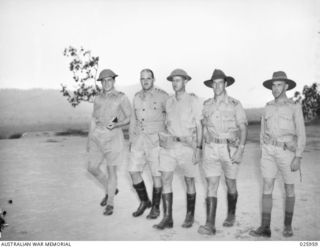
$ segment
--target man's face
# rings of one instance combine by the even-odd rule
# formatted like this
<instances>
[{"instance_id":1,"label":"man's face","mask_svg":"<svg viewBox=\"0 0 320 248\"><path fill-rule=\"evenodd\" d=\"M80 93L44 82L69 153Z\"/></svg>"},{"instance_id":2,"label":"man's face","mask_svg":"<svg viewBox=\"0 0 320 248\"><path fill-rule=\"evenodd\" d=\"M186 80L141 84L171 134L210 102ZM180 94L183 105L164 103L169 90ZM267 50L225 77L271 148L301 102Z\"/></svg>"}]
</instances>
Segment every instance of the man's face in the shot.
<instances>
[{"instance_id":1,"label":"man's face","mask_svg":"<svg viewBox=\"0 0 320 248\"><path fill-rule=\"evenodd\" d=\"M223 94L225 92L226 84L225 80L223 79L216 79L214 80L213 81L212 87L213 89L214 95L218 96Z\"/></svg>"},{"instance_id":2,"label":"man's face","mask_svg":"<svg viewBox=\"0 0 320 248\"><path fill-rule=\"evenodd\" d=\"M152 77L152 73L148 71L142 71L140 75L140 79L141 85L144 91L145 90L149 90L153 87L154 83L154 78Z\"/></svg>"},{"instance_id":3,"label":"man's face","mask_svg":"<svg viewBox=\"0 0 320 248\"><path fill-rule=\"evenodd\" d=\"M283 81L274 81L272 85L272 93L275 99L280 97L284 95L285 94L288 87L288 85Z\"/></svg>"},{"instance_id":4,"label":"man's face","mask_svg":"<svg viewBox=\"0 0 320 248\"><path fill-rule=\"evenodd\" d=\"M103 78L101 81L102 87L105 92L107 92L113 89L114 87L115 79L111 77L106 77L108 78Z\"/></svg>"},{"instance_id":5,"label":"man's face","mask_svg":"<svg viewBox=\"0 0 320 248\"><path fill-rule=\"evenodd\" d=\"M172 80L172 85L173 89L175 92L179 92L185 89L185 85L187 82L188 81L184 78L180 76L174 76Z\"/></svg>"}]
</instances>

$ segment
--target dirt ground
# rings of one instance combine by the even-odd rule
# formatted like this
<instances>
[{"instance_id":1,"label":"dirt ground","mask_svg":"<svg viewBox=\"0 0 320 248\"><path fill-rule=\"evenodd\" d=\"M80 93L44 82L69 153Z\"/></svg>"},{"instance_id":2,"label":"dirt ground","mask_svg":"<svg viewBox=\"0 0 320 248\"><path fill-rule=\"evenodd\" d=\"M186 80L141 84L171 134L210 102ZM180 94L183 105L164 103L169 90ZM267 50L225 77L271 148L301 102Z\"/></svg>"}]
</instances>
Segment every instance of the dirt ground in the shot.
<instances>
[{"instance_id":1,"label":"dirt ground","mask_svg":"<svg viewBox=\"0 0 320 248\"><path fill-rule=\"evenodd\" d=\"M99 204L104 192L87 172L86 167L85 137L35 137L29 136L21 139L11 140L0 140L0 208L5 209L7 213L6 220L9 225L2 233L2 240L160 240L204 240L208 241L221 240L265 240L251 237L247 232L260 224L260 213L261 179L259 165L259 145L252 141L257 140L258 128L251 129L238 179L239 198L237 212L237 220L235 226L230 228L223 227L222 223L226 215L226 188L222 180L219 188L216 226L217 234L211 237L203 236L197 233L198 226L205 222L205 182L200 171L196 181L197 195L195 222L194 226L188 230L181 227L184 218L186 201L183 179L177 170L174 181L174 199L173 208L174 228L159 231L152 228L153 224L158 223L160 219L154 220L147 220L145 215L135 219L131 214L138 205L138 199L132 187L125 163L120 167L118 175L119 180L118 187L120 191L115 200L115 211L113 216L102 216L103 209ZM296 185L296 199L295 214L293 222L295 235L289 239L282 238L283 210L283 183L281 177L278 177L273 196L272 229L272 240L320 240L320 234L320 141L319 126L307 126L308 142L302 164L303 182ZM147 170L144 175L149 194L151 193L151 176ZM10 205L9 200L14 201Z\"/></svg>"}]
</instances>

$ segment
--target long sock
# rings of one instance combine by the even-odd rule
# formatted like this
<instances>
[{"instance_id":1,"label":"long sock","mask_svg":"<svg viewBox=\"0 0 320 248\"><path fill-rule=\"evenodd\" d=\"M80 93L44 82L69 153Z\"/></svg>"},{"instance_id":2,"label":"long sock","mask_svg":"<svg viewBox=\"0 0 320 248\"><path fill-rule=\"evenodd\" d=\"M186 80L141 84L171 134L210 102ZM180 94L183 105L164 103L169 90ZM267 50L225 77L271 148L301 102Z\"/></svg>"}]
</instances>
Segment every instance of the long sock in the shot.
<instances>
[{"instance_id":1,"label":"long sock","mask_svg":"<svg viewBox=\"0 0 320 248\"><path fill-rule=\"evenodd\" d=\"M272 209L272 194L263 194L262 199L262 213L271 213Z\"/></svg>"},{"instance_id":2,"label":"long sock","mask_svg":"<svg viewBox=\"0 0 320 248\"><path fill-rule=\"evenodd\" d=\"M272 207L272 194L263 194L262 199L262 221L261 225L270 228L271 215Z\"/></svg>"},{"instance_id":3,"label":"long sock","mask_svg":"<svg viewBox=\"0 0 320 248\"><path fill-rule=\"evenodd\" d=\"M286 197L285 206L285 216L284 225L287 226L291 226L292 222L292 220L294 209L295 202L295 198L294 196L292 197Z\"/></svg>"}]
</instances>

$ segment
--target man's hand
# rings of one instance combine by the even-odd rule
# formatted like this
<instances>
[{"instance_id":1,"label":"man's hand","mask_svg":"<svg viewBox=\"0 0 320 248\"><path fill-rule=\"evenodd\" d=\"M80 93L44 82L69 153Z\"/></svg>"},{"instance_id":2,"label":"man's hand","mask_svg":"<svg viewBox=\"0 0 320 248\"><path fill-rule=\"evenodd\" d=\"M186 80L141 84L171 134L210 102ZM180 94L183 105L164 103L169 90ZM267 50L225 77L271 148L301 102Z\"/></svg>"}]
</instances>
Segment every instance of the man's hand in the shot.
<instances>
[{"instance_id":1,"label":"man's hand","mask_svg":"<svg viewBox=\"0 0 320 248\"><path fill-rule=\"evenodd\" d=\"M234 163L239 164L242 160L244 149L240 147L239 147L232 157L231 158L232 163Z\"/></svg>"},{"instance_id":2,"label":"man's hand","mask_svg":"<svg viewBox=\"0 0 320 248\"><path fill-rule=\"evenodd\" d=\"M300 169L301 163L301 157L295 157L291 163L291 171L294 172Z\"/></svg>"},{"instance_id":3,"label":"man's hand","mask_svg":"<svg viewBox=\"0 0 320 248\"><path fill-rule=\"evenodd\" d=\"M194 165L195 164L196 164L200 162L201 158L201 154L202 150L200 148L196 148L193 153L192 161Z\"/></svg>"},{"instance_id":4,"label":"man's hand","mask_svg":"<svg viewBox=\"0 0 320 248\"><path fill-rule=\"evenodd\" d=\"M107 125L107 127L110 131L111 130L117 127L117 123L111 122Z\"/></svg>"}]
</instances>

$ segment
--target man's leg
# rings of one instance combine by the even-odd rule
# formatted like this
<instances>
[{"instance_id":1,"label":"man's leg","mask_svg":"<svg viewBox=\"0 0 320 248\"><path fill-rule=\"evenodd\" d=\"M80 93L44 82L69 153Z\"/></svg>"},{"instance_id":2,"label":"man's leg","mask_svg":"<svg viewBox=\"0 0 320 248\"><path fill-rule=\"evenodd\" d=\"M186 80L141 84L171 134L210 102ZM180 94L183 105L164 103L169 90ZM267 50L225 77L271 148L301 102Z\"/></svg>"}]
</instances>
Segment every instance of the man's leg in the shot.
<instances>
[{"instance_id":1,"label":"man's leg","mask_svg":"<svg viewBox=\"0 0 320 248\"><path fill-rule=\"evenodd\" d=\"M137 193L140 200L140 204L138 208L132 215L135 217L141 216L144 212L146 209L151 207L151 203L148 197L148 196L145 184L142 177L141 172L137 171L133 172L130 172L131 178L132 178L133 186L135 189Z\"/></svg>"},{"instance_id":2,"label":"man's leg","mask_svg":"<svg viewBox=\"0 0 320 248\"><path fill-rule=\"evenodd\" d=\"M160 214L160 204L162 191L162 187L161 176L152 176L153 182L153 188L152 203L152 207L150 213L147 215L147 219L156 219Z\"/></svg>"},{"instance_id":3,"label":"man's leg","mask_svg":"<svg viewBox=\"0 0 320 248\"><path fill-rule=\"evenodd\" d=\"M161 179L163 187L162 195L163 209L163 218L159 224L152 226L157 229L162 230L166 228L173 228L172 209L173 194L172 191L172 183L173 179L174 171L163 171L161 175Z\"/></svg>"},{"instance_id":4,"label":"man's leg","mask_svg":"<svg viewBox=\"0 0 320 248\"><path fill-rule=\"evenodd\" d=\"M293 236L292 223L293 214L294 210L295 200L295 193L294 184L285 184L286 199L285 202L285 212L284 225L283 236L285 237L289 237Z\"/></svg>"},{"instance_id":5,"label":"man's leg","mask_svg":"<svg viewBox=\"0 0 320 248\"><path fill-rule=\"evenodd\" d=\"M205 225L201 225L198 230L199 234L214 235L216 232L215 226L215 222L217 203L217 191L219 186L220 176L211 176L213 177L208 177L206 178L207 184L207 188L206 209L206 221Z\"/></svg>"},{"instance_id":6,"label":"man's leg","mask_svg":"<svg viewBox=\"0 0 320 248\"><path fill-rule=\"evenodd\" d=\"M185 180L187 192L186 196L187 200L187 210L185 219L183 225L182 223L182 227L187 228L193 227L192 226L194 222L194 214L195 210L196 196L195 181L194 177L189 177L185 176Z\"/></svg>"},{"instance_id":7,"label":"man's leg","mask_svg":"<svg viewBox=\"0 0 320 248\"><path fill-rule=\"evenodd\" d=\"M106 208L104 212L104 215L110 215L113 213L114 203L114 197L117 185L117 166L107 166L108 176L108 197L107 204Z\"/></svg>"},{"instance_id":8,"label":"man's leg","mask_svg":"<svg viewBox=\"0 0 320 248\"><path fill-rule=\"evenodd\" d=\"M271 221L272 201L272 194L274 186L275 179L273 178L263 178L263 186L262 207L262 216L261 225L258 229L250 231L250 235L255 236L271 237L270 223Z\"/></svg>"},{"instance_id":9,"label":"man's leg","mask_svg":"<svg viewBox=\"0 0 320 248\"><path fill-rule=\"evenodd\" d=\"M102 151L98 148L96 143L92 142L90 144L90 148L88 162L88 166L87 168L89 173L95 177L97 181L101 184L105 191L105 195L100 204L101 206L105 206L107 202L108 196L108 188L107 177L105 173L101 170L101 167L104 161L104 157Z\"/></svg>"},{"instance_id":10,"label":"man's leg","mask_svg":"<svg viewBox=\"0 0 320 248\"><path fill-rule=\"evenodd\" d=\"M228 214L226 219L223 224L223 226L228 227L230 227L234 225L235 219L236 207L238 196L237 188L236 183L236 179L232 179L225 177L227 188L228 194L227 192L228 210Z\"/></svg>"}]
</instances>

